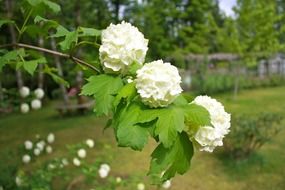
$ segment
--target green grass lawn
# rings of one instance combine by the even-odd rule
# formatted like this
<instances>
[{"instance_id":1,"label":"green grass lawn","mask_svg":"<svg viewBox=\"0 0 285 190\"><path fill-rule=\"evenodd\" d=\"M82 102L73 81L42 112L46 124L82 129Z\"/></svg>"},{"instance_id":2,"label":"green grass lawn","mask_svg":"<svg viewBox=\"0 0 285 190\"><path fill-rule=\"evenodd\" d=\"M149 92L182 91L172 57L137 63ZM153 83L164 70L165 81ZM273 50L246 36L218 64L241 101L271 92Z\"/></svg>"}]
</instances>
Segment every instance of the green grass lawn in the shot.
<instances>
[{"instance_id":1,"label":"green grass lawn","mask_svg":"<svg viewBox=\"0 0 285 190\"><path fill-rule=\"evenodd\" d=\"M58 117L52 102L39 111L35 111L25 115L21 114L15 114L0 116L0 153L10 150L14 150L22 144L27 139L34 139L36 134L44 136L51 132L55 133L56 137L53 154L45 157L43 160L53 156L60 156L64 154L66 144L71 144L78 143L88 138L93 138L95 141L95 147L93 151L88 153L88 160L95 160L97 156L104 153L107 146L111 161L111 175L118 176L129 176L135 173L146 174L149 165L150 155L154 147L154 142L150 141L146 147L142 152L135 152L126 148L117 148L112 129L106 130L103 134L103 128L106 122L106 118L96 118L92 113L85 116ZM176 190L269 190L285 190L285 130L283 130L270 142L262 147L260 151L248 160L235 163L226 159L221 156L222 148L218 148L216 152L212 154L201 152L197 152L192 161L192 168L188 173L182 176L178 176L173 180L171 189ZM218 95L216 98L224 103L226 110L231 113L242 113L253 114L259 112L276 112L285 114L285 87L260 89L241 92L234 101L231 94ZM2 158L3 154L0 154L0 165L3 164ZM148 184L146 189L156 189ZM38 161L32 165L37 165L42 162ZM11 160L17 160L16 157Z\"/></svg>"}]
</instances>

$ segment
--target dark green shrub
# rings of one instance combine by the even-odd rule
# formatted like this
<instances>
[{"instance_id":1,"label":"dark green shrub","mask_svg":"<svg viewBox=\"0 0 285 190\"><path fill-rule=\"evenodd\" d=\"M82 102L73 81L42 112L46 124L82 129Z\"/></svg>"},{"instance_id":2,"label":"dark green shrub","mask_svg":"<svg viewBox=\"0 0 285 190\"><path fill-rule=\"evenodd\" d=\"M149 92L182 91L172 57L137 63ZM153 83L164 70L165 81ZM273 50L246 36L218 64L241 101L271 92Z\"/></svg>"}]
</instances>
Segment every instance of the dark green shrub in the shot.
<instances>
[{"instance_id":1,"label":"dark green shrub","mask_svg":"<svg viewBox=\"0 0 285 190\"><path fill-rule=\"evenodd\" d=\"M225 142L224 150L228 154L235 159L241 159L248 158L251 154L255 152L259 149L266 143L273 139L275 135L276 135L280 132L283 118L281 115L273 113L264 113L254 116L245 115L235 116L232 117L232 125L230 134L226 137Z\"/></svg>"}]
</instances>

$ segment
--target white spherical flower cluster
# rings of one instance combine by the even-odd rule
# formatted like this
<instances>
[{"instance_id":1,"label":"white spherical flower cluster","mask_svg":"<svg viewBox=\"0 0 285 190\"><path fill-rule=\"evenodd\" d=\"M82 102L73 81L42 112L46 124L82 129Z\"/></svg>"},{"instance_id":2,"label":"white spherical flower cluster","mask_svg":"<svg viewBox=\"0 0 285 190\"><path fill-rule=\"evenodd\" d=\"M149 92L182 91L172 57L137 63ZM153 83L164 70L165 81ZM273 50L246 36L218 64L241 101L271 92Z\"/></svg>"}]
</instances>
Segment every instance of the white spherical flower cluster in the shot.
<instances>
[{"instance_id":1,"label":"white spherical flower cluster","mask_svg":"<svg viewBox=\"0 0 285 190\"><path fill-rule=\"evenodd\" d=\"M165 189L169 189L171 186L171 182L172 181L168 180L166 181L162 184L163 189L164 188Z\"/></svg>"},{"instance_id":2,"label":"white spherical flower cluster","mask_svg":"<svg viewBox=\"0 0 285 190\"><path fill-rule=\"evenodd\" d=\"M78 158L74 158L73 160L73 164L76 166L80 166L81 164L80 160Z\"/></svg>"},{"instance_id":3,"label":"white spherical flower cluster","mask_svg":"<svg viewBox=\"0 0 285 190\"><path fill-rule=\"evenodd\" d=\"M37 99L42 99L43 98L45 93L44 93L43 89L39 88L37 88L34 92L35 95Z\"/></svg>"},{"instance_id":4,"label":"white spherical flower cluster","mask_svg":"<svg viewBox=\"0 0 285 190\"><path fill-rule=\"evenodd\" d=\"M31 105L32 109L36 110L40 109L42 105L40 100L36 99L34 99L31 103Z\"/></svg>"},{"instance_id":5,"label":"white spherical flower cluster","mask_svg":"<svg viewBox=\"0 0 285 190\"><path fill-rule=\"evenodd\" d=\"M141 64L143 64L148 49L147 44L148 46L148 40L144 38L144 35L135 27L130 24L123 21L122 23L116 25L112 24L105 29L102 33L102 44L99 49L101 64L102 62L105 72L114 73L126 73L130 65L135 62Z\"/></svg>"},{"instance_id":6,"label":"white spherical flower cluster","mask_svg":"<svg viewBox=\"0 0 285 190\"><path fill-rule=\"evenodd\" d=\"M86 150L84 149L79 149L77 153L78 157L83 158L87 157L86 156Z\"/></svg>"},{"instance_id":7,"label":"white spherical flower cluster","mask_svg":"<svg viewBox=\"0 0 285 190\"><path fill-rule=\"evenodd\" d=\"M211 123L212 126L201 126L198 130L194 135L194 139L199 143L200 147L201 145L200 150L203 151L211 152L218 146L222 146L223 144L222 139L223 141L224 136L229 133L230 123L230 118L231 120L230 114L226 113L222 104L216 100L210 97L206 96L197 96L192 103L202 106L206 109L207 109L210 115Z\"/></svg>"},{"instance_id":8,"label":"white spherical flower cluster","mask_svg":"<svg viewBox=\"0 0 285 190\"><path fill-rule=\"evenodd\" d=\"M21 86L20 92L20 96L23 98L27 97L27 95L28 97L30 93L30 89L28 87L24 86L22 88Z\"/></svg>"},{"instance_id":9,"label":"white spherical flower cluster","mask_svg":"<svg viewBox=\"0 0 285 190\"><path fill-rule=\"evenodd\" d=\"M51 134L48 134L47 138L47 142L51 144L52 143L55 141L55 135L53 133L49 133Z\"/></svg>"},{"instance_id":10,"label":"white spherical flower cluster","mask_svg":"<svg viewBox=\"0 0 285 190\"><path fill-rule=\"evenodd\" d=\"M39 142L36 144L36 147L41 151L43 151L46 144L43 140Z\"/></svg>"},{"instance_id":11,"label":"white spherical flower cluster","mask_svg":"<svg viewBox=\"0 0 285 190\"><path fill-rule=\"evenodd\" d=\"M34 149L34 154L35 156L39 156L41 152L41 149L37 148Z\"/></svg>"},{"instance_id":12,"label":"white spherical flower cluster","mask_svg":"<svg viewBox=\"0 0 285 190\"><path fill-rule=\"evenodd\" d=\"M24 142L25 149L27 150L31 150L33 147L33 143L30 141L28 140Z\"/></svg>"},{"instance_id":13,"label":"white spherical flower cluster","mask_svg":"<svg viewBox=\"0 0 285 190\"><path fill-rule=\"evenodd\" d=\"M53 150L51 146L47 145L49 146L46 146L46 153L50 154L50 152L51 154Z\"/></svg>"},{"instance_id":14,"label":"white spherical flower cluster","mask_svg":"<svg viewBox=\"0 0 285 190\"><path fill-rule=\"evenodd\" d=\"M22 179L18 176L16 176L15 181L16 184L19 188L22 184Z\"/></svg>"},{"instance_id":15,"label":"white spherical flower cluster","mask_svg":"<svg viewBox=\"0 0 285 190\"><path fill-rule=\"evenodd\" d=\"M99 176L102 178L106 178L107 177L109 173L111 168L110 167L108 164L101 164L99 169L98 172Z\"/></svg>"},{"instance_id":16,"label":"white spherical flower cluster","mask_svg":"<svg viewBox=\"0 0 285 190\"><path fill-rule=\"evenodd\" d=\"M28 163L31 161L31 157L30 156L26 154L26 156L25 154L22 158L23 163L27 164Z\"/></svg>"},{"instance_id":17,"label":"white spherical flower cluster","mask_svg":"<svg viewBox=\"0 0 285 190\"><path fill-rule=\"evenodd\" d=\"M88 139L87 138L86 143L89 148L93 148L95 143L94 142L92 139Z\"/></svg>"},{"instance_id":18,"label":"white spherical flower cluster","mask_svg":"<svg viewBox=\"0 0 285 190\"><path fill-rule=\"evenodd\" d=\"M150 63L145 64L142 68L137 71L137 77L135 80L137 90L141 97L144 104L148 105L155 108L158 107L165 107L173 102L178 95L182 92L182 88L180 86L181 78L176 67L171 65L170 63L165 63L161 60L157 60L159 61L154 61Z\"/></svg>"},{"instance_id":19,"label":"white spherical flower cluster","mask_svg":"<svg viewBox=\"0 0 285 190\"><path fill-rule=\"evenodd\" d=\"M121 183L122 181L121 177L117 177L116 179L116 183Z\"/></svg>"},{"instance_id":20,"label":"white spherical flower cluster","mask_svg":"<svg viewBox=\"0 0 285 190\"><path fill-rule=\"evenodd\" d=\"M20 107L21 112L25 114L26 113L28 113L30 109L28 104L26 103L22 103Z\"/></svg>"},{"instance_id":21,"label":"white spherical flower cluster","mask_svg":"<svg viewBox=\"0 0 285 190\"><path fill-rule=\"evenodd\" d=\"M142 183L138 183L137 186L137 190L145 190L145 185Z\"/></svg>"}]
</instances>

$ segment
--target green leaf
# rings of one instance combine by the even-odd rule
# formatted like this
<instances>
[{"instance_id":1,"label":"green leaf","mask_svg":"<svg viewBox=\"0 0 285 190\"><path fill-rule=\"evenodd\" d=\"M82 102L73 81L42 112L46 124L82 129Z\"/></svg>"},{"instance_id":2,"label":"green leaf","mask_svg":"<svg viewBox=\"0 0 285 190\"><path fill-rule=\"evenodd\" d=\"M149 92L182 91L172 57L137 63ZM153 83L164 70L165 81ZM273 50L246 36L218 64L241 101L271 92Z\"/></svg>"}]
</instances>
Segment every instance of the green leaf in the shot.
<instances>
[{"instance_id":1,"label":"green leaf","mask_svg":"<svg viewBox=\"0 0 285 190\"><path fill-rule=\"evenodd\" d=\"M0 71L2 71L2 69L5 65L10 63L11 62L17 62L19 58L19 56L25 57L23 56L25 56L25 52L23 48L15 50L13 50L8 52L2 56L0 58Z\"/></svg>"},{"instance_id":2,"label":"green leaf","mask_svg":"<svg viewBox=\"0 0 285 190\"><path fill-rule=\"evenodd\" d=\"M120 90L115 98L114 103L113 102L115 109L118 106L120 102L123 98L126 99L127 103L127 105L129 104L131 100L135 97L137 93L136 92L135 84L133 83L129 83L127 84L121 89Z\"/></svg>"},{"instance_id":3,"label":"green leaf","mask_svg":"<svg viewBox=\"0 0 285 190\"><path fill-rule=\"evenodd\" d=\"M94 96L94 97L96 101L96 111L97 115L107 115L109 114L113 107L113 102L115 98L116 97L113 96L117 94L119 89L123 87L123 83L121 78L119 77L104 74L96 76L92 76L88 79L88 83L83 86L81 94L84 95L90 96Z\"/></svg>"},{"instance_id":4,"label":"green leaf","mask_svg":"<svg viewBox=\"0 0 285 190\"><path fill-rule=\"evenodd\" d=\"M137 104L133 104L129 106L131 107L126 107L126 110L120 116L118 124L116 133L119 145L119 146L126 147L130 147L135 150L142 150L148 140L148 129L135 124L137 119L140 115L141 111L140 106Z\"/></svg>"},{"instance_id":5,"label":"green leaf","mask_svg":"<svg viewBox=\"0 0 285 190\"><path fill-rule=\"evenodd\" d=\"M0 28L5 24L12 24L16 23L12 20L4 19L5 20L0 20Z\"/></svg>"},{"instance_id":6,"label":"green leaf","mask_svg":"<svg viewBox=\"0 0 285 190\"><path fill-rule=\"evenodd\" d=\"M138 123L142 123L149 122L153 120L157 119L156 126L154 132L154 134L158 136L160 140L165 147L169 147L172 146L177 136L178 132L182 132L185 126L184 123L184 111L182 107L172 105L166 108L156 109L146 110L142 113L141 114L138 120Z\"/></svg>"},{"instance_id":7,"label":"green leaf","mask_svg":"<svg viewBox=\"0 0 285 190\"><path fill-rule=\"evenodd\" d=\"M46 63L46 60L43 56L42 58L36 59L37 60L25 61L23 62L23 66L24 68L29 74L33 75L33 74L36 69L38 65L38 64L45 63Z\"/></svg>"},{"instance_id":8,"label":"green leaf","mask_svg":"<svg viewBox=\"0 0 285 190\"><path fill-rule=\"evenodd\" d=\"M188 105L188 102L185 97L181 94L174 100L173 104L180 106Z\"/></svg>"},{"instance_id":9,"label":"green leaf","mask_svg":"<svg viewBox=\"0 0 285 190\"><path fill-rule=\"evenodd\" d=\"M210 115L208 111L202 106L198 105L194 103L191 103L184 107L186 120L187 126L189 126L195 128L199 127L200 126L211 125Z\"/></svg>"},{"instance_id":10,"label":"green leaf","mask_svg":"<svg viewBox=\"0 0 285 190\"><path fill-rule=\"evenodd\" d=\"M58 13L61 9L59 5L51 1L47 0L43 0L43 3L48 7L55 13Z\"/></svg>"},{"instance_id":11,"label":"green leaf","mask_svg":"<svg viewBox=\"0 0 285 190\"><path fill-rule=\"evenodd\" d=\"M175 176L176 173L183 174L187 171L190 167L191 160L193 156L193 152L194 152L192 143L189 139L187 133L183 132L182 133L178 135L174 144L170 148L166 148L161 144L155 149L151 156L152 157L149 175L158 177L162 181L164 181L171 178ZM163 171L164 173L163 177L160 177L162 173Z\"/></svg>"},{"instance_id":12,"label":"green leaf","mask_svg":"<svg viewBox=\"0 0 285 190\"><path fill-rule=\"evenodd\" d=\"M77 41L78 36L77 35L77 31L73 31L68 33L67 33L64 40L61 42L59 44L62 50L65 51L71 49L73 44L78 42Z\"/></svg>"},{"instance_id":13,"label":"green leaf","mask_svg":"<svg viewBox=\"0 0 285 190\"><path fill-rule=\"evenodd\" d=\"M79 27L78 29L79 35L78 35L79 37L92 36L99 36L101 35L101 31L96 29L91 28Z\"/></svg>"},{"instance_id":14,"label":"green leaf","mask_svg":"<svg viewBox=\"0 0 285 190\"><path fill-rule=\"evenodd\" d=\"M69 83L61 77L54 73L52 73L57 71L57 69L56 68L52 68L48 67L45 63L44 71L43 72L47 74L52 77L52 78L55 82L59 84L63 84L64 86L69 87Z\"/></svg>"},{"instance_id":15,"label":"green leaf","mask_svg":"<svg viewBox=\"0 0 285 190\"><path fill-rule=\"evenodd\" d=\"M56 33L50 36L53 37L61 37L66 36L69 32L66 28L61 25L59 25L56 29Z\"/></svg>"}]
</instances>

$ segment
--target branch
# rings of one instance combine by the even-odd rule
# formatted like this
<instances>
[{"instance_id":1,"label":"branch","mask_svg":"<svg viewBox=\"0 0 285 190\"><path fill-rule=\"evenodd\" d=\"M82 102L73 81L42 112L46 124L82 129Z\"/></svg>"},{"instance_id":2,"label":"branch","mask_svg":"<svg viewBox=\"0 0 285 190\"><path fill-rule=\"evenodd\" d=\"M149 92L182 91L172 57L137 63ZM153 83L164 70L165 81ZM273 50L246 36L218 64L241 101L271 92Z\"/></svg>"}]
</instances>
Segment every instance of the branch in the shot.
<instances>
[{"instance_id":1,"label":"branch","mask_svg":"<svg viewBox=\"0 0 285 190\"><path fill-rule=\"evenodd\" d=\"M0 45L0 50L1 48L12 47L19 47L23 48L32 49L37 51L44 52L50 54L55 55L69 59L70 59L74 62L81 65L85 66L94 71L97 73L101 73L100 72L97 68L90 64L78 58L71 56L73 55L66 54L56 51L48 49L35 46L26 44L18 43L11 43L13 44L8 44Z\"/></svg>"}]
</instances>

